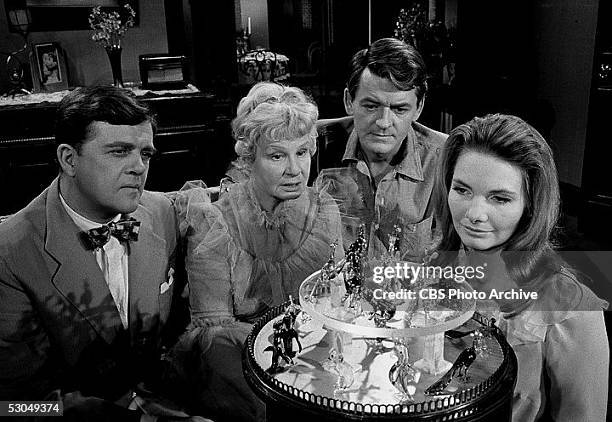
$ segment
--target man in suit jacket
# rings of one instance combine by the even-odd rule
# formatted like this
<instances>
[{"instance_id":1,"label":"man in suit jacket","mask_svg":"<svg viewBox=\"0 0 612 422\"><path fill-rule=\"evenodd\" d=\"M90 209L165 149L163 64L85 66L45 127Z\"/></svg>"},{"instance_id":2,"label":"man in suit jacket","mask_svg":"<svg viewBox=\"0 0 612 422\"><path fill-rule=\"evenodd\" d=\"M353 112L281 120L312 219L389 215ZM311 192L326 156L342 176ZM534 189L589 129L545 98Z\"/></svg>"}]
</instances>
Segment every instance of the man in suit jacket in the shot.
<instances>
[{"instance_id":1,"label":"man in suit jacket","mask_svg":"<svg viewBox=\"0 0 612 422\"><path fill-rule=\"evenodd\" d=\"M155 420L144 407L143 392L161 391L163 366L161 356L165 341L174 337L168 330L174 299L180 295L181 284L176 280L177 223L171 202L161 194L143 190L151 158L155 151L153 144L154 119L150 111L123 90L112 87L89 87L79 89L67 95L58 106L56 131L57 159L61 168L58 178L26 207L0 225L0 400L38 400L54 397L63 401L64 415L76 420Z\"/></svg>"}]
</instances>

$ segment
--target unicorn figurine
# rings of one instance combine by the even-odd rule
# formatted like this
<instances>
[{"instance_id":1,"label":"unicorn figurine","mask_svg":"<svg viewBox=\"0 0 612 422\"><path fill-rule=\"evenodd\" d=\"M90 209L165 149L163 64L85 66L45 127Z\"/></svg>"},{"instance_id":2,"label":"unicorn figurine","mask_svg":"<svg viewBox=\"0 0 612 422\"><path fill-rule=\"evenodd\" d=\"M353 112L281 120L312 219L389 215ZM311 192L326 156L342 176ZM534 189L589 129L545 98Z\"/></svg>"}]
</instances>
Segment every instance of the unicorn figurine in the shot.
<instances>
[{"instance_id":1,"label":"unicorn figurine","mask_svg":"<svg viewBox=\"0 0 612 422\"><path fill-rule=\"evenodd\" d=\"M337 374L337 379L334 388L334 393L339 393L349 388L354 383L354 369L349 363L344 360L342 338L340 334L336 332L335 339L336 346L330 349L328 359L322 363L323 368L330 372Z\"/></svg>"}]
</instances>

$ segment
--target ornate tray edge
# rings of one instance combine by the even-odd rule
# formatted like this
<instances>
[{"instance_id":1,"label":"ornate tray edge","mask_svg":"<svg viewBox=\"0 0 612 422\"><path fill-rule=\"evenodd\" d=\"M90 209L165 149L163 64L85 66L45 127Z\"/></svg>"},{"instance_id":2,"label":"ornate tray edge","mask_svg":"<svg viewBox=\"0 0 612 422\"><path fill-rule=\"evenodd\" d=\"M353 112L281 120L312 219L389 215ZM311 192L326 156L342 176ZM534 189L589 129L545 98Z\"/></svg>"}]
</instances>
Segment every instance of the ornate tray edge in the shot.
<instances>
[{"instance_id":1,"label":"ornate tray edge","mask_svg":"<svg viewBox=\"0 0 612 422\"><path fill-rule=\"evenodd\" d=\"M497 391L502 387L500 381L508 372L512 372L512 388L501 394L512 394L516 382L517 366L516 356L499 328L495 326L492 333L501 346L504 357L500 366L488 379L473 387L451 395L429 401L407 404L363 404L320 396L302 391L279 381L270 375L255 362L254 345L256 337L265 324L283 313L292 302L288 301L269 310L255 323L251 332L247 338L243 351L243 371L248 384L255 390L258 395L285 402L290 402L297 407L308 409L310 405L315 405L339 417L355 419L383 417L388 418L404 418L408 416L419 416L428 415L433 416L450 411L454 412L449 420L455 420L474 413L478 407L471 407L484 393L497 384ZM474 311L472 319L481 324L489 324L487 318ZM263 384L266 388L256 382Z\"/></svg>"}]
</instances>

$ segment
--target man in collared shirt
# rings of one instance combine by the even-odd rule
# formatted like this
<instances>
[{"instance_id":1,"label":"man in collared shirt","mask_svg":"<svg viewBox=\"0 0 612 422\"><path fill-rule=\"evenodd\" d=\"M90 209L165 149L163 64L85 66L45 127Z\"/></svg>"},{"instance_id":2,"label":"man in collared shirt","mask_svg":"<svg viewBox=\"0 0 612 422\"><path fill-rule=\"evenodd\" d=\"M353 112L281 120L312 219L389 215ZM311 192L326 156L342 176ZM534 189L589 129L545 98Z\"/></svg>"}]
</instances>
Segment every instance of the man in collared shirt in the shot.
<instances>
[{"instance_id":1,"label":"man in collared shirt","mask_svg":"<svg viewBox=\"0 0 612 422\"><path fill-rule=\"evenodd\" d=\"M365 224L369 237L369 258L379 257L388 250L390 239L399 238L395 243L402 259L420 261L431 249L433 242L434 220L433 216L432 191L438 154L447 137L416 122L424 107L427 88L425 63L417 51L403 42L392 38L376 40L370 47L355 54L350 62L350 75L344 93L345 109L354 122L348 139L343 158L344 168L325 169L319 175L317 186L324 188L338 200L343 217L345 246L353 241L361 224Z\"/></svg>"},{"instance_id":2,"label":"man in collared shirt","mask_svg":"<svg viewBox=\"0 0 612 422\"><path fill-rule=\"evenodd\" d=\"M178 334L169 331L171 317L177 309L173 305L182 292L180 282L174 280L178 242L178 223L170 200L160 193L144 190L150 160L155 151L153 144L154 119L150 111L125 90L109 86L81 88L69 93L58 106L56 126L57 160L60 166L59 177L26 207L0 224L0 400L44 400L61 402L67 420L155 421L155 417L182 414L157 405L165 392L163 346L170 346Z\"/></svg>"}]
</instances>

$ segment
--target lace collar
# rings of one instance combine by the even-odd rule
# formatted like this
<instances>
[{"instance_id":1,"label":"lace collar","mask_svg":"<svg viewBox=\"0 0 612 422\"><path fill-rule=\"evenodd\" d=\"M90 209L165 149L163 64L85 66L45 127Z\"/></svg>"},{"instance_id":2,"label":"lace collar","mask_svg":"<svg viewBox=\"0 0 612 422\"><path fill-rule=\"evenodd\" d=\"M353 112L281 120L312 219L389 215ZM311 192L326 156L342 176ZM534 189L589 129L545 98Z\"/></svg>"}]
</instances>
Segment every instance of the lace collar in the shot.
<instances>
[{"instance_id":1,"label":"lace collar","mask_svg":"<svg viewBox=\"0 0 612 422\"><path fill-rule=\"evenodd\" d=\"M253 222L257 225L264 226L267 228L280 228L288 221L292 221L292 216L304 206L304 201L307 196L308 188L304 189L304 191L298 198L290 200L283 201L277 205L273 211L267 211L262 208L256 196L254 186L252 180L245 182L245 193L253 218ZM305 208L302 212L306 212Z\"/></svg>"}]
</instances>

